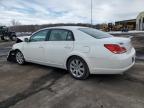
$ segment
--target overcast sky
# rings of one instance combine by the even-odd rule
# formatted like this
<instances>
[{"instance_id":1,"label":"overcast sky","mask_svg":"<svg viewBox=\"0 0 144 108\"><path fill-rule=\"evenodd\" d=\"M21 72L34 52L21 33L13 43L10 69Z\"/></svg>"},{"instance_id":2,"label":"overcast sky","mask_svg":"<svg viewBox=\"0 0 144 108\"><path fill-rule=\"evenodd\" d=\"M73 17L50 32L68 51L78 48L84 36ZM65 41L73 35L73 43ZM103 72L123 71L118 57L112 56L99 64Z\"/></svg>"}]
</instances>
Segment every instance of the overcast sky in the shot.
<instances>
[{"instance_id":1,"label":"overcast sky","mask_svg":"<svg viewBox=\"0 0 144 108\"><path fill-rule=\"evenodd\" d=\"M90 0L0 0L0 24L4 24L9 25L11 20L13 19L17 20L23 24L37 24L56 23L90 23L90 8L91 4ZM138 12L144 11L144 0L93 0L93 20L94 24L112 22L120 20L134 19L140 13Z\"/></svg>"}]
</instances>

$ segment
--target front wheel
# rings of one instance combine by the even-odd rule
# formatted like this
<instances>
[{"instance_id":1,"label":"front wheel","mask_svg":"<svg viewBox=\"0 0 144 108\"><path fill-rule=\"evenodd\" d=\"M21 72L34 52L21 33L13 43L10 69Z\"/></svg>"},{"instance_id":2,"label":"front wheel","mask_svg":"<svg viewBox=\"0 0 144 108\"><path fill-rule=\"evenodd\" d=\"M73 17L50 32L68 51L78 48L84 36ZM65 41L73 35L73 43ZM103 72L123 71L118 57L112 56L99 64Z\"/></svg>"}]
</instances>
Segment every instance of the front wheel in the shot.
<instances>
[{"instance_id":1,"label":"front wheel","mask_svg":"<svg viewBox=\"0 0 144 108\"><path fill-rule=\"evenodd\" d=\"M17 51L15 55L16 61L18 64L22 65L26 62L25 61L23 54L19 51Z\"/></svg>"},{"instance_id":2,"label":"front wheel","mask_svg":"<svg viewBox=\"0 0 144 108\"><path fill-rule=\"evenodd\" d=\"M67 66L68 70L72 76L76 79L80 80L84 80L84 79L88 78L89 74L89 69L85 61L81 58L76 56L76 57L69 58L71 59L69 60Z\"/></svg>"},{"instance_id":3,"label":"front wheel","mask_svg":"<svg viewBox=\"0 0 144 108\"><path fill-rule=\"evenodd\" d=\"M16 41L16 35L12 35L10 38L9 36L10 40L15 41Z\"/></svg>"}]
</instances>

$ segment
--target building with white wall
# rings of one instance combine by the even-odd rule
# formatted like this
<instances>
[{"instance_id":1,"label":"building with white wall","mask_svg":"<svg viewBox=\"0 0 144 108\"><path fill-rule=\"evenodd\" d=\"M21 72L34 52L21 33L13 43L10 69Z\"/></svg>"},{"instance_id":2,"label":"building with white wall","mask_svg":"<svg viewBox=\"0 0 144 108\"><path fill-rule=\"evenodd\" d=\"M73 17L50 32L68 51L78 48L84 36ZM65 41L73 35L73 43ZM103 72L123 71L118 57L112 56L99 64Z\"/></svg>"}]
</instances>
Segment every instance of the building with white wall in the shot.
<instances>
[{"instance_id":1,"label":"building with white wall","mask_svg":"<svg viewBox=\"0 0 144 108\"><path fill-rule=\"evenodd\" d=\"M144 12L142 12L137 16L136 21L136 30L144 30Z\"/></svg>"},{"instance_id":2,"label":"building with white wall","mask_svg":"<svg viewBox=\"0 0 144 108\"><path fill-rule=\"evenodd\" d=\"M115 22L115 24L116 26L121 25L123 27L128 27L130 31L131 30L137 30L144 31L144 12L140 12L142 13L139 13L137 17L134 19L132 19L120 21Z\"/></svg>"}]
</instances>

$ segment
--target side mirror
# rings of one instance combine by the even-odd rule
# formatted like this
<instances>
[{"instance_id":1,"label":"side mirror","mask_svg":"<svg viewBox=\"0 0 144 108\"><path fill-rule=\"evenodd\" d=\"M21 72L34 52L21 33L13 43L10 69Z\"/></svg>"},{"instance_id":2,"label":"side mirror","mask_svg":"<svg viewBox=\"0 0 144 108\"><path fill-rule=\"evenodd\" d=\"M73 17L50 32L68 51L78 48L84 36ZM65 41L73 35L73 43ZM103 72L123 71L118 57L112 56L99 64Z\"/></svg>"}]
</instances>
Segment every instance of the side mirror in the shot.
<instances>
[{"instance_id":1,"label":"side mirror","mask_svg":"<svg viewBox=\"0 0 144 108\"><path fill-rule=\"evenodd\" d=\"M29 39L28 38L24 38L24 42L29 42Z\"/></svg>"}]
</instances>

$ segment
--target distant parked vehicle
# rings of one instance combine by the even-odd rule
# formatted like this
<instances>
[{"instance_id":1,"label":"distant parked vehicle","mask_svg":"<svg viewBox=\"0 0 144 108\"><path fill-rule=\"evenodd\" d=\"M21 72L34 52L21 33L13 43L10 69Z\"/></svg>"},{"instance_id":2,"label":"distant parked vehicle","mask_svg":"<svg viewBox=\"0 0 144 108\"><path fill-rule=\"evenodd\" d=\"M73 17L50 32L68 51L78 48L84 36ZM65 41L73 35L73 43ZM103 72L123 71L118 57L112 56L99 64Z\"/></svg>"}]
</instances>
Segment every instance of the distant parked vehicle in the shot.
<instances>
[{"instance_id":1,"label":"distant parked vehicle","mask_svg":"<svg viewBox=\"0 0 144 108\"><path fill-rule=\"evenodd\" d=\"M86 79L89 75L90 74L121 74L125 71L129 69L134 65L135 61L135 50L132 45L130 39L128 38L113 37L113 36L98 30L90 28L85 27L81 27L65 26L63 27L55 27L42 29L36 32L29 37L24 39L24 36L22 40L20 41L24 40L25 41L13 45L12 50L11 50L7 59L10 61L10 60L15 59L17 63L21 65L25 63L26 62L31 62L40 64L50 66L56 67L68 70L73 77L77 79Z\"/></svg>"},{"instance_id":2,"label":"distant parked vehicle","mask_svg":"<svg viewBox=\"0 0 144 108\"><path fill-rule=\"evenodd\" d=\"M124 29L123 27L121 31L124 32L128 32L130 30L126 27L124 27Z\"/></svg>"},{"instance_id":3,"label":"distant parked vehicle","mask_svg":"<svg viewBox=\"0 0 144 108\"><path fill-rule=\"evenodd\" d=\"M11 40L15 40L16 38L16 33L11 31L9 31L8 27L4 26L0 26L0 36L1 40L6 40L10 39Z\"/></svg>"}]
</instances>

